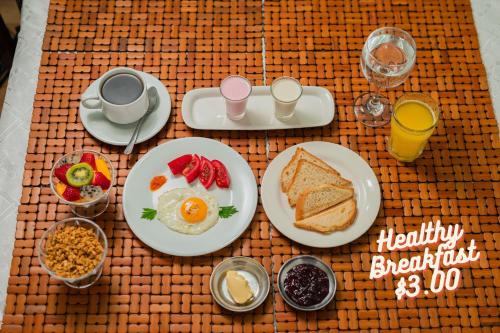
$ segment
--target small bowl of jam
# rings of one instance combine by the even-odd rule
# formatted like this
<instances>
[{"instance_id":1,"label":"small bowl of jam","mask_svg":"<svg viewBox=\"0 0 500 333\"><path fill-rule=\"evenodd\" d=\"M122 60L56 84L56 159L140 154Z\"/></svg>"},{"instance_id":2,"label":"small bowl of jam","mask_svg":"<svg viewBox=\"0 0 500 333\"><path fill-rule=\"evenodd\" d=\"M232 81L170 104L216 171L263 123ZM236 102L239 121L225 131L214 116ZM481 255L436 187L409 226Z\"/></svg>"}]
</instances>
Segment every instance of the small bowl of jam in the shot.
<instances>
[{"instance_id":1,"label":"small bowl of jam","mask_svg":"<svg viewBox=\"0 0 500 333\"><path fill-rule=\"evenodd\" d=\"M313 256L305 255L301 255L293 258L284 263L279 272L278 277L278 288L281 295L286 302L295 309L303 311L313 311L318 310L326 306L333 299L336 289L336 279L333 270L319 259Z\"/></svg>"}]
</instances>

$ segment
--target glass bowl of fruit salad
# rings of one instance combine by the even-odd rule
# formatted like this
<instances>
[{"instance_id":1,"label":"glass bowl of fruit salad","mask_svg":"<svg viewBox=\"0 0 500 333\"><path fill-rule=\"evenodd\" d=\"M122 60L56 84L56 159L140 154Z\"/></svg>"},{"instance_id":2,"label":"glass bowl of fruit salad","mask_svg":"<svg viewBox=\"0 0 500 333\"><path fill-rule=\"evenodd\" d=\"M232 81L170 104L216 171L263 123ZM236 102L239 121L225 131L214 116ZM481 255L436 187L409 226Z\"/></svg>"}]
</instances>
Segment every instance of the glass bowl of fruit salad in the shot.
<instances>
[{"instance_id":1,"label":"glass bowl of fruit salad","mask_svg":"<svg viewBox=\"0 0 500 333\"><path fill-rule=\"evenodd\" d=\"M50 174L50 186L55 195L64 203L69 205L75 215L82 217L94 217L103 213L107 208L109 204L109 194L115 181L115 171L109 159L104 155L98 152L90 150L78 150L63 156L54 165Z\"/></svg>"}]
</instances>

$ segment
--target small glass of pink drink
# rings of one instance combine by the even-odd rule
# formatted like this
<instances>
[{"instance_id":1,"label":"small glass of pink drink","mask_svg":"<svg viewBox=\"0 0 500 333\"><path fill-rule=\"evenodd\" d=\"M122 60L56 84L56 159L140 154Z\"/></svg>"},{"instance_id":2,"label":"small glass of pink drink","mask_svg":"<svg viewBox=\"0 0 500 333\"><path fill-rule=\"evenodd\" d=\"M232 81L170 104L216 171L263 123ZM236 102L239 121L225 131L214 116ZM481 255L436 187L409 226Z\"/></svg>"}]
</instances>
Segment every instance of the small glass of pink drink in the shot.
<instances>
[{"instance_id":1,"label":"small glass of pink drink","mask_svg":"<svg viewBox=\"0 0 500 333\"><path fill-rule=\"evenodd\" d=\"M242 119L245 115L247 102L252 90L252 86L249 80L241 76L237 75L232 75L227 77L221 82L220 89L221 94L224 98L226 103L226 112L228 117L232 120L238 120Z\"/></svg>"}]
</instances>

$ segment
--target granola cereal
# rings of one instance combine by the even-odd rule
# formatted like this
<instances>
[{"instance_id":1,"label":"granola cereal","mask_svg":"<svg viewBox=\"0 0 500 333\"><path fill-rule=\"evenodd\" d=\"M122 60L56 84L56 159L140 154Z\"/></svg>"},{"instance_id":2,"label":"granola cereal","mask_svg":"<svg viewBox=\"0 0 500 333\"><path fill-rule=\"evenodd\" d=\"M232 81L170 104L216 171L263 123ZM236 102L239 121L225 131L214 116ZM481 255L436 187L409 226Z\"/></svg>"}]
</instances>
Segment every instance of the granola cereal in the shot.
<instances>
[{"instance_id":1,"label":"granola cereal","mask_svg":"<svg viewBox=\"0 0 500 333\"><path fill-rule=\"evenodd\" d=\"M103 254L103 248L97 236L93 230L80 226L72 225L74 226L66 226L57 230L49 236L45 245L46 258L45 263L47 267L58 275L65 278L77 278L89 272L99 264Z\"/></svg>"}]
</instances>

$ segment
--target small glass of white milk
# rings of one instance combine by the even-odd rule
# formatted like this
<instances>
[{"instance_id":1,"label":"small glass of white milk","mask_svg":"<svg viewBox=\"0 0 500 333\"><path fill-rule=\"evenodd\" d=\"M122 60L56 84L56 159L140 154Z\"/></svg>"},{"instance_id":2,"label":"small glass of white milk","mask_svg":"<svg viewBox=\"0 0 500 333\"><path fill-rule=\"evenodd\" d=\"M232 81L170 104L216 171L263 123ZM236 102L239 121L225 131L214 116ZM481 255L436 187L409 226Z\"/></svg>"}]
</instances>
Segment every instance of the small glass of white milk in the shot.
<instances>
[{"instance_id":1,"label":"small glass of white milk","mask_svg":"<svg viewBox=\"0 0 500 333\"><path fill-rule=\"evenodd\" d=\"M275 105L275 117L281 120L285 120L293 117L295 111L295 107L297 103L302 94L303 89L299 81L291 77L284 76L276 79L272 82L271 87L271 93L274 99Z\"/></svg>"}]
</instances>

